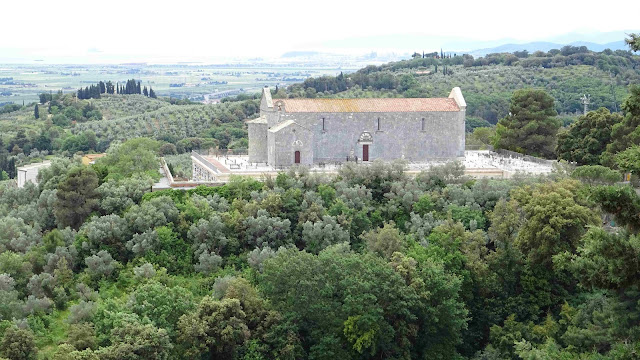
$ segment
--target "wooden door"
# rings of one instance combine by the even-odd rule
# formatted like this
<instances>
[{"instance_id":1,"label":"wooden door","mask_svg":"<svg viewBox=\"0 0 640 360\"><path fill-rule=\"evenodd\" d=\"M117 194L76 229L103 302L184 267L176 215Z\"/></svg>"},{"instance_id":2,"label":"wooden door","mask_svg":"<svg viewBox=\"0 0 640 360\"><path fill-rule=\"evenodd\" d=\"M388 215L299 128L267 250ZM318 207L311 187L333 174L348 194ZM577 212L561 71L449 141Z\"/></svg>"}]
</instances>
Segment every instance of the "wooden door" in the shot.
<instances>
[{"instance_id":1,"label":"wooden door","mask_svg":"<svg viewBox=\"0 0 640 360\"><path fill-rule=\"evenodd\" d=\"M295 164L299 164L301 161L301 156L300 151L295 151L294 155L295 159L295 161L294 159Z\"/></svg>"},{"instance_id":2,"label":"wooden door","mask_svg":"<svg viewBox=\"0 0 640 360\"><path fill-rule=\"evenodd\" d=\"M369 146L368 144L364 144L363 146L362 159L364 161L369 161Z\"/></svg>"}]
</instances>

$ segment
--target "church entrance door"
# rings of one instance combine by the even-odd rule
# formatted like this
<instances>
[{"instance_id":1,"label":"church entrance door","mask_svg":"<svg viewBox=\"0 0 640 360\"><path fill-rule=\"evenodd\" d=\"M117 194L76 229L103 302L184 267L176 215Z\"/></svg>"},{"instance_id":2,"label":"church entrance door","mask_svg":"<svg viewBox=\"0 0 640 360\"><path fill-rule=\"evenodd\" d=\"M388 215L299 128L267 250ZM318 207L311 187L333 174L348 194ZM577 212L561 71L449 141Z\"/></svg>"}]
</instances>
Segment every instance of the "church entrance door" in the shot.
<instances>
[{"instance_id":1,"label":"church entrance door","mask_svg":"<svg viewBox=\"0 0 640 360\"><path fill-rule=\"evenodd\" d=\"M294 156L294 160L295 164L299 164L301 162L301 158L300 151L295 151Z\"/></svg>"},{"instance_id":2,"label":"church entrance door","mask_svg":"<svg viewBox=\"0 0 640 360\"><path fill-rule=\"evenodd\" d=\"M369 146L368 144L364 144L363 147L362 156L362 160L365 161L369 161Z\"/></svg>"}]
</instances>

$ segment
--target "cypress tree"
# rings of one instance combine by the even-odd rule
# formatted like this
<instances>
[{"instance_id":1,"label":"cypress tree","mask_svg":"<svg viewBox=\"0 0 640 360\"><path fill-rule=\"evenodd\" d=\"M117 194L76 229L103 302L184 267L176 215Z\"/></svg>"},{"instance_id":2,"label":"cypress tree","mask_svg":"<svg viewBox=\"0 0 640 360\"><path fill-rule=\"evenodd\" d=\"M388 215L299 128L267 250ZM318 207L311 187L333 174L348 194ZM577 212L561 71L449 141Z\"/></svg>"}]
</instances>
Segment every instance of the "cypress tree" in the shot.
<instances>
[{"instance_id":1,"label":"cypress tree","mask_svg":"<svg viewBox=\"0 0 640 360\"><path fill-rule=\"evenodd\" d=\"M35 119L39 119L40 115L39 117L39 108L37 104L36 103L34 110L34 115Z\"/></svg>"},{"instance_id":2,"label":"cypress tree","mask_svg":"<svg viewBox=\"0 0 640 360\"><path fill-rule=\"evenodd\" d=\"M145 96L149 96L149 93L146 86L144 86L143 91L143 95Z\"/></svg>"},{"instance_id":3,"label":"cypress tree","mask_svg":"<svg viewBox=\"0 0 640 360\"><path fill-rule=\"evenodd\" d=\"M155 93L151 87L149 89L149 97L153 98L157 98L156 94Z\"/></svg>"},{"instance_id":4,"label":"cypress tree","mask_svg":"<svg viewBox=\"0 0 640 360\"><path fill-rule=\"evenodd\" d=\"M136 87L136 93L138 94L142 94L141 89L141 87L140 82L137 82Z\"/></svg>"}]
</instances>

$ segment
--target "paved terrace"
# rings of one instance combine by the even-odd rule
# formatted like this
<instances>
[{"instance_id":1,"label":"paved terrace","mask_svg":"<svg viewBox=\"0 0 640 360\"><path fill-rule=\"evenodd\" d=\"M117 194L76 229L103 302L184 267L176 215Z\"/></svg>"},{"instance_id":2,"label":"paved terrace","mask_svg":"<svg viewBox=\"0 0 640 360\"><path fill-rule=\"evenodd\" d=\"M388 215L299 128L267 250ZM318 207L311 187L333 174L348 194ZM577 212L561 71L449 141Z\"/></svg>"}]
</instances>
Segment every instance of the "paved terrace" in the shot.
<instances>
[{"instance_id":1,"label":"paved terrace","mask_svg":"<svg viewBox=\"0 0 640 360\"><path fill-rule=\"evenodd\" d=\"M509 178L517 173L536 174L547 174L552 171L554 162L515 154L499 154L492 151L465 151L465 158L459 158L465 165L467 175L478 178L482 177ZM275 175L284 169L270 166L265 163L249 163L247 155L196 155L198 161L194 161L194 181L203 181L195 173L208 172L218 183L228 180L229 175L240 175L258 177L266 174ZM408 173L417 173L437 165L443 165L451 160L435 160L422 163L408 163ZM330 174L336 174L340 167L340 163L315 164L309 171ZM206 168L195 164L206 162Z\"/></svg>"}]
</instances>

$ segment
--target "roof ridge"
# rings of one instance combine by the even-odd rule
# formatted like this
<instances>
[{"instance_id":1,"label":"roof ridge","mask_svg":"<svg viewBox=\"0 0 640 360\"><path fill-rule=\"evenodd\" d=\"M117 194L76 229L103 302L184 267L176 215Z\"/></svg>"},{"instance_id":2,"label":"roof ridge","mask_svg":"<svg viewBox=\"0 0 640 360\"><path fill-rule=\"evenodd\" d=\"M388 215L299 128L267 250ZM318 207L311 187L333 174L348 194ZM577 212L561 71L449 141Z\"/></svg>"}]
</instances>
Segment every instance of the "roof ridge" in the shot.
<instances>
[{"instance_id":1,"label":"roof ridge","mask_svg":"<svg viewBox=\"0 0 640 360\"><path fill-rule=\"evenodd\" d=\"M278 99L276 103L280 102L284 105L284 112L395 112L448 112L464 110L454 98L440 97L442 98L306 98Z\"/></svg>"}]
</instances>

